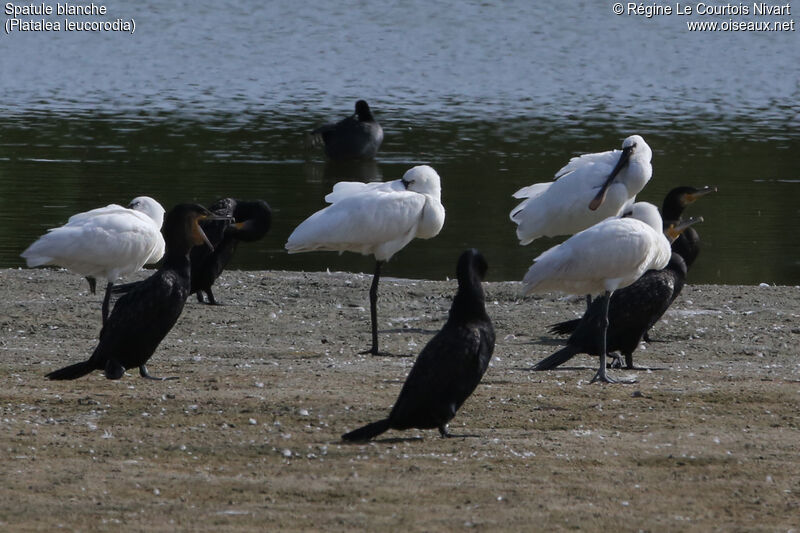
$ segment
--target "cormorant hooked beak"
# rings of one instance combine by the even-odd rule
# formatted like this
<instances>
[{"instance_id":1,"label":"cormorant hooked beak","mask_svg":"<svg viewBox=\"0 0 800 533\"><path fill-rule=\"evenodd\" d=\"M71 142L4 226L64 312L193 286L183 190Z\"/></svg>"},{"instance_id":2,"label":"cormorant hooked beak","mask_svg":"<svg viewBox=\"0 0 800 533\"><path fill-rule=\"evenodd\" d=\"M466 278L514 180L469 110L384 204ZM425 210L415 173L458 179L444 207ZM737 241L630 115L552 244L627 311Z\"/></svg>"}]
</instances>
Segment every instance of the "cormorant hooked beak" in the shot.
<instances>
[{"instance_id":1,"label":"cormorant hooked beak","mask_svg":"<svg viewBox=\"0 0 800 533\"><path fill-rule=\"evenodd\" d=\"M697 223L705 221L702 216L700 217L693 217L683 221L677 224L672 224L664 230L665 235L670 242L671 243L675 241L680 235L684 231L691 226Z\"/></svg>"},{"instance_id":2,"label":"cormorant hooked beak","mask_svg":"<svg viewBox=\"0 0 800 533\"><path fill-rule=\"evenodd\" d=\"M605 181L600 190L592 200L589 205L589 209L593 211L599 208L605 199L608 188L622 168L628 163L629 159L637 144L633 144L623 148L619 159L616 165Z\"/></svg>"},{"instance_id":3,"label":"cormorant hooked beak","mask_svg":"<svg viewBox=\"0 0 800 533\"><path fill-rule=\"evenodd\" d=\"M214 247L203 230L198 223L202 220L220 220L233 222L234 221L233 217L213 214L211 211L206 210L206 214L200 215L197 219L195 224L197 233L201 238L205 244L213 253Z\"/></svg>"},{"instance_id":4,"label":"cormorant hooked beak","mask_svg":"<svg viewBox=\"0 0 800 533\"><path fill-rule=\"evenodd\" d=\"M693 193L686 194L685 199L687 204L695 202L698 199L706 195L717 191L717 187L704 186L703 188Z\"/></svg>"}]
</instances>

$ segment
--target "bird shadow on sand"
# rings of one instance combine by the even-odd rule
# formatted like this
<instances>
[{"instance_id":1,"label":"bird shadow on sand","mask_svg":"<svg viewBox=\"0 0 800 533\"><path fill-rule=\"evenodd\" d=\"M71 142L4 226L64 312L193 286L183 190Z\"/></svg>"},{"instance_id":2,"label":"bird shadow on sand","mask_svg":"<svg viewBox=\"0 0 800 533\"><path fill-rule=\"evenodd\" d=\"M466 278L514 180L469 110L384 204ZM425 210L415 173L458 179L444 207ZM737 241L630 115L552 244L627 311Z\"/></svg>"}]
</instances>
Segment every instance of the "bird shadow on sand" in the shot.
<instances>
[{"instance_id":1,"label":"bird shadow on sand","mask_svg":"<svg viewBox=\"0 0 800 533\"><path fill-rule=\"evenodd\" d=\"M521 371L542 372L565 371L583 371L596 370L597 366L569 366L561 365L556 368L539 371L530 366L523 367L521 366L515 367L512 369ZM649 371L653 372L660 371L666 371L670 369L666 367L650 367L636 366L633 368L623 368L613 367L609 364L607 368L612 370L627 371L641 371L645 372Z\"/></svg>"},{"instance_id":2,"label":"bird shadow on sand","mask_svg":"<svg viewBox=\"0 0 800 533\"><path fill-rule=\"evenodd\" d=\"M415 436L413 437L393 437L378 439L374 439L366 441L353 441L351 442L343 440L336 442L340 444L359 445L369 444L373 442L380 444L395 444L409 442L420 442L426 439L422 436Z\"/></svg>"},{"instance_id":3,"label":"bird shadow on sand","mask_svg":"<svg viewBox=\"0 0 800 533\"><path fill-rule=\"evenodd\" d=\"M351 442L342 440L336 442L336 444L359 445L369 444L373 442L377 444L398 444L412 442L421 442L427 440L425 436L419 435L418 436L408 437L391 437L376 439L365 441L355 441ZM473 434L456 434L452 433L447 437L442 437L438 435L430 438L435 439L455 439L478 438L484 437L483 435Z\"/></svg>"},{"instance_id":4,"label":"bird shadow on sand","mask_svg":"<svg viewBox=\"0 0 800 533\"><path fill-rule=\"evenodd\" d=\"M521 345L538 346L536 345L557 346L563 346L567 344L567 337L543 337L533 338L533 337L528 340L520 340L518 344Z\"/></svg>"},{"instance_id":5,"label":"bird shadow on sand","mask_svg":"<svg viewBox=\"0 0 800 533\"><path fill-rule=\"evenodd\" d=\"M380 330L379 333L391 334L392 333L416 333L426 335L433 335L439 332L438 328L435 330L419 328L396 328L392 329Z\"/></svg>"},{"instance_id":6,"label":"bird shadow on sand","mask_svg":"<svg viewBox=\"0 0 800 533\"><path fill-rule=\"evenodd\" d=\"M396 354L389 352L384 351L380 351L376 354L372 354L371 352L367 351L365 352L359 352L360 355L369 355L373 357L377 357L400 358L413 358L418 356L415 354Z\"/></svg>"}]
</instances>

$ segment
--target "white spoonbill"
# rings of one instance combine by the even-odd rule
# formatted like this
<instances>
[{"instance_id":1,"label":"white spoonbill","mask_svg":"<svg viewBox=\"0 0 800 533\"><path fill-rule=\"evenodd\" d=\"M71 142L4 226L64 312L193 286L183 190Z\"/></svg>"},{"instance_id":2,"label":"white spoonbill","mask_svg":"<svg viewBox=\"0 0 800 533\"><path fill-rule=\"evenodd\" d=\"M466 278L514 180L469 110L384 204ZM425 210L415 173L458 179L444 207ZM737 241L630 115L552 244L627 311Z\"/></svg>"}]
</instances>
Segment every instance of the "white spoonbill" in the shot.
<instances>
[{"instance_id":1,"label":"white spoonbill","mask_svg":"<svg viewBox=\"0 0 800 533\"><path fill-rule=\"evenodd\" d=\"M21 255L30 267L45 265L59 265L86 277L92 293L95 293L96 278L102 276L108 280L102 307L103 325L107 319L111 286L121 277L138 271L143 265L158 262L165 253L165 242L160 230L163 222L165 210L155 199L145 196L132 199L127 208L114 204L73 215L65 225L50 230L27 248Z\"/></svg>"},{"instance_id":2,"label":"white spoonbill","mask_svg":"<svg viewBox=\"0 0 800 533\"><path fill-rule=\"evenodd\" d=\"M592 381L614 382L606 373L606 336L608 325L608 303L614 290L633 284L642 274L651 269L660 270L668 264L671 254L670 244L662 231L662 219L656 207L646 202L638 202L631 205L630 214L619 218L612 217L574 235L562 243L549 249L536 258L523 279L523 289L525 294L555 290L572 294L605 294L605 305L601 324L600 367Z\"/></svg>"},{"instance_id":3,"label":"white spoonbill","mask_svg":"<svg viewBox=\"0 0 800 533\"><path fill-rule=\"evenodd\" d=\"M440 177L431 166L421 165L412 168L405 173L402 179L386 182L363 183L357 182L342 182L335 184L332 192L325 197L325 201L332 204L312 215L301 223L288 238L286 249L291 253L315 251L348 251L375 256L376 264L370 292L370 305L372 328L372 347L368 352L374 355L378 354L377 319L377 290L382 265L414 238L428 239L437 235L444 225L445 211L440 199L441 195Z\"/></svg>"},{"instance_id":4,"label":"white spoonbill","mask_svg":"<svg viewBox=\"0 0 800 533\"><path fill-rule=\"evenodd\" d=\"M651 149L640 135L633 135L623 140L622 149L573 157L568 164L556 173L554 181L534 184L517 191L513 196L525 199L510 212L510 219L518 225L516 232L521 244L525 245L542 236L550 237L574 234L611 216L618 216L625 206L632 204L635 198L652 176Z\"/></svg>"}]
</instances>

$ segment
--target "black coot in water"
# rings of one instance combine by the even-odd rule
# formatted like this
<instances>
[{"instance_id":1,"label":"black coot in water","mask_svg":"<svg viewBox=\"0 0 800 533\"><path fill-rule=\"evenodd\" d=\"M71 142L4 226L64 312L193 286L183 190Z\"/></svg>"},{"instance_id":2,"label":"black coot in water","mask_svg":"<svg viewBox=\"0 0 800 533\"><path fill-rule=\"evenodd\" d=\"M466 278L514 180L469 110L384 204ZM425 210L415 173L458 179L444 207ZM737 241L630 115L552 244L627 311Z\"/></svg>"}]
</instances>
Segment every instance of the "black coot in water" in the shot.
<instances>
[{"instance_id":1,"label":"black coot in water","mask_svg":"<svg viewBox=\"0 0 800 533\"><path fill-rule=\"evenodd\" d=\"M402 430L412 428L428 429L437 428L443 437L452 436L446 428L459 408L476 388L487 368L493 352L495 341L494 329L485 309L484 295L481 283L487 269L487 263L479 252L473 249L465 251L460 257L457 265L458 289L450 309L448 321L423 349L410 372L389 417L343 435L344 441L366 441L390 429Z\"/></svg>"},{"instance_id":2,"label":"black coot in water","mask_svg":"<svg viewBox=\"0 0 800 533\"><path fill-rule=\"evenodd\" d=\"M141 377L157 379L149 375L145 365L163 339L175 324L181 313L190 291L190 269L189 254L192 247L204 243L211 246L199 225L199 221L213 215L202 206L193 204L182 204L173 208L167 215L163 226L166 248L163 264L153 275L132 287L118 300L100 334L99 343L89 360L51 372L45 376L53 380L66 380L79 378L96 370L103 370L108 379L119 379L128 368L139 367Z\"/></svg>"},{"instance_id":3,"label":"black coot in water","mask_svg":"<svg viewBox=\"0 0 800 533\"><path fill-rule=\"evenodd\" d=\"M355 114L338 122L326 124L311 132L312 139L322 141L327 156L332 160L372 159L373 160L383 140L383 129L375 119L366 101L358 100L355 105Z\"/></svg>"},{"instance_id":4,"label":"black coot in water","mask_svg":"<svg viewBox=\"0 0 800 533\"><path fill-rule=\"evenodd\" d=\"M253 242L259 240L269 231L271 224L271 209L264 200L247 201L230 198L224 198L217 201L208 208L216 215L228 218L230 220L202 220L200 225L213 246L213 250L206 247L195 247L190 253L191 267L191 293L196 293L198 302L204 303L203 293L205 293L208 303L213 305L217 303L211 288L233 256L239 242Z\"/></svg>"}]
</instances>

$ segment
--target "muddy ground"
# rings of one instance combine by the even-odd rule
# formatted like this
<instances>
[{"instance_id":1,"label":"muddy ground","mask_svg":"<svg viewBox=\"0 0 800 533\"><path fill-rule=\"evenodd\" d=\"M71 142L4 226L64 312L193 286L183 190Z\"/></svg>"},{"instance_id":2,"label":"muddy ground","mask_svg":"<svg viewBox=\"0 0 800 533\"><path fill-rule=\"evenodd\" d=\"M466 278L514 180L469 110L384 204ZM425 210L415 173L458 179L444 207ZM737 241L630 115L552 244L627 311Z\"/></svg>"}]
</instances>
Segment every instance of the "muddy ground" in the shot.
<instances>
[{"instance_id":1,"label":"muddy ground","mask_svg":"<svg viewBox=\"0 0 800 533\"><path fill-rule=\"evenodd\" d=\"M576 316L585 305L580 298L517 298L515 283L486 283L488 310L498 334L493 362L483 381L450 426L465 438L441 439L436 431L390 432L369 445L342 444L340 434L387 414L416 355L444 322L456 283L382 279L379 303L381 348L395 355L382 358L358 354L369 345L368 276L342 273L227 272L218 283L215 296L226 305L209 307L190 299L179 322L147 365L154 375L181 377L176 381L151 382L130 371L119 381L108 381L99 372L73 382L48 382L43 374L89 356L99 332L101 295L90 295L82 278L56 270L0 270L0 409L2 464L0 490L0 529L17 530L320 530L508 530L785 531L800 527L800 288L790 287L689 286L633 359L647 370L611 372L638 379L635 384L589 385L597 360L582 355L559 371L531 372L529 366L557 349L561 340L546 334L546 324Z\"/></svg>"}]
</instances>

